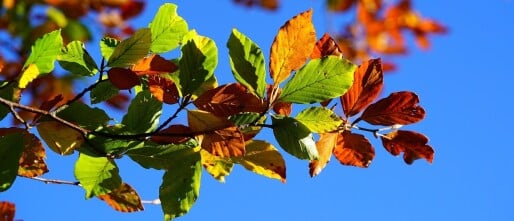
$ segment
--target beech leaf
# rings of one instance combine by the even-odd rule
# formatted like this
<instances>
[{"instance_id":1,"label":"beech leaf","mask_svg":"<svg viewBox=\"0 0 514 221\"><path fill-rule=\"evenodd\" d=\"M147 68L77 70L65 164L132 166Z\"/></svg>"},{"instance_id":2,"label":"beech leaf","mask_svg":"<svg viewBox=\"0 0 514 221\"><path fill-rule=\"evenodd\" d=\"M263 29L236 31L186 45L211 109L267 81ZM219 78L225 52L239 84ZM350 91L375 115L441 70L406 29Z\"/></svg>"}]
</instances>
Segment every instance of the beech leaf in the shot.
<instances>
[{"instance_id":1,"label":"beech leaf","mask_svg":"<svg viewBox=\"0 0 514 221\"><path fill-rule=\"evenodd\" d=\"M80 182L81 186L86 190L86 200L92 197L109 193L120 187L122 183L118 168L114 161L105 157L94 157L81 153L78 159L75 164L74 174L76 179Z\"/></svg>"},{"instance_id":2,"label":"beech leaf","mask_svg":"<svg viewBox=\"0 0 514 221\"><path fill-rule=\"evenodd\" d=\"M241 165L245 168L257 174L262 175L269 178L281 180L284 183L286 179L286 173L285 162L281 155L275 147L271 144L264 141L257 140L253 140L246 143L246 155L238 157L233 157L234 162Z\"/></svg>"},{"instance_id":3,"label":"beech leaf","mask_svg":"<svg viewBox=\"0 0 514 221\"><path fill-rule=\"evenodd\" d=\"M338 135L337 144L333 151L334 156L338 159L341 164L346 165L360 167L368 167L373 159L374 159L375 153L374 149L370 142L362 135L358 134L354 134L348 131L346 131Z\"/></svg>"},{"instance_id":4,"label":"beech leaf","mask_svg":"<svg viewBox=\"0 0 514 221\"><path fill-rule=\"evenodd\" d=\"M34 44L31 48L31 53L24 64L23 69L27 68L30 64L35 64L40 73L43 74L51 72L54 68L54 64L57 57L60 53L61 49L63 45L63 40L61 34L61 29L50 32L44 35L40 38L36 40Z\"/></svg>"},{"instance_id":5,"label":"beech leaf","mask_svg":"<svg viewBox=\"0 0 514 221\"><path fill-rule=\"evenodd\" d=\"M230 158L221 157L213 155L207 151L202 149L200 152L201 154L201 161L203 166L210 175L212 176L217 180L223 183L225 182L225 177L229 175L231 173L234 164Z\"/></svg>"},{"instance_id":6,"label":"beech leaf","mask_svg":"<svg viewBox=\"0 0 514 221\"><path fill-rule=\"evenodd\" d=\"M14 204L10 202L4 201L0 201L0 213L2 220L3 221L14 221L15 213L16 209Z\"/></svg>"},{"instance_id":7,"label":"beech leaf","mask_svg":"<svg viewBox=\"0 0 514 221\"><path fill-rule=\"evenodd\" d=\"M122 212L130 212L143 211L144 209L140 198L136 191L129 185L125 183L121 183L123 184L118 188L109 193L96 196L100 199L104 201L110 206L117 211Z\"/></svg>"},{"instance_id":8,"label":"beech leaf","mask_svg":"<svg viewBox=\"0 0 514 221\"><path fill-rule=\"evenodd\" d=\"M38 132L41 137L45 142L50 149L57 153L61 155L71 155L74 151L76 149L80 147L84 141L82 134L77 131L66 126L58 122L54 121L46 121L40 123L37 127Z\"/></svg>"},{"instance_id":9,"label":"beech leaf","mask_svg":"<svg viewBox=\"0 0 514 221\"><path fill-rule=\"evenodd\" d=\"M152 21L149 25L151 32L151 45L150 50L155 53L161 53L169 51L174 49L177 47L188 30L188 25L184 19L177 14L177 6L173 4L169 3L164 3L159 9Z\"/></svg>"},{"instance_id":10,"label":"beech leaf","mask_svg":"<svg viewBox=\"0 0 514 221\"><path fill-rule=\"evenodd\" d=\"M151 132L157 128L162 111L162 103L155 98L147 91L142 91L138 93L129 106L127 114L123 118L122 123L130 128L133 132L138 133L144 133Z\"/></svg>"},{"instance_id":11,"label":"beech leaf","mask_svg":"<svg viewBox=\"0 0 514 221\"><path fill-rule=\"evenodd\" d=\"M390 133L381 138L384 148L393 155L396 156L403 152L403 156L404 160L407 164L412 164L416 160L421 158L425 159L431 164L434 156L434 151L431 146L427 144L429 140L427 137L422 134L416 132L410 131L399 130Z\"/></svg>"},{"instance_id":12,"label":"beech leaf","mask_svg":"<svg viewBox=\"0 0 514 221\"><path fill-rule=\"evenodd\" d=\"M272 116L273 132L277 141L282 148L287 152L292 155L300 159L314 160L318 158L318 152L313 137L310 130L302 123L293 118L279 115Z\"/></svg>"},{"instance_id":13,"label":"beech leaf","mask_svg":"<svg viewBox=\"0 0 514 221\"><path fill-rule=\"evenodd\" d=\"M330 160L333 150L337 144L337 140L339 135L340 134L336 132L333 132L329 133L321 133L319 139L316 143L316 147L318 151L320 157L316 160L312 160L309 164L309 173L311 177L317 176L326 166Z\"/></svg>"},{"instance_id":14,"label":"beech leaf","mask_svg":"<svg viewBox=\"0 0 514 221\"><path fill-rule=\"evenodd\" d=\"M303 110L296 116L296 120L301 122L310 129L310 131L317 133L323 133L333 131L337 129L343 122L333 111L327 108L323 107L310 107Z\"/></svg>"},{"instance_id":15,"label":"beech leaf","mask_svg":"<svg viewBox=\"0 0 514 221\"><path fill-rule=\"evenodd\" d=\"M112 67L126 67L134 64L141 59L147 55L149 51L151 42L151 33L148 28L144 28L139 30L132 36L120 42L116 47L108 59L107 66Z\"/></svg>"},{"instance_id":16,"label":"beech leaf","mask_svg":"<svg viewBox=\"0 0 514 221\"><path fill-rule=\"evenodd\" d=\"M317 41L315 46L310 56L312 58L310 59L315 59L330 55L334 55L343 58L343 54L341 49L340 48L337 43L329 34L325 33L322 37L322 38Z\"/></svg>"},{"instance_id":17,"label":"beech leaf","mask_svg":"<svg viewBox=\"0 0 514 221\"><path fill-rule=\"evenodd\" d=\"M91 76L95 74L98 70L98 68L92 57L90 55L84 48L84 43L77 41L71 41L66 47L62 49L60 54L57 59L61 67L66 70L73 74L84 76Z\"/></svg>"},{"instance_id":18,"label":"beech leaf","mask_svg":"<svg viewBox=\"0 0 514 221\"><path fill-rule=\"evenodd\" d=\"M114 67L116 68L111 68L108 72L109 81L118 89L121 90L126 90L130 89L135 86L140 84L141 82L139 78L136 73L129 69Z\"/></svg>"},{"instance_id":19,"label":"beech leaf","mask_svg":"<svg viewBox=\"0 0 514 221\"><path fill-rule=\"evenodd\" d=\"M341 101L343 105L343 110L347 117L354 116L360 112L374 100L377 98L381 91L383 86L383 73L382 68L381 59L370 59L359 66L354 75L354 80L353 84L347 92L341 97Z\"/></svg>"},{"instance_id":20,"label":"beech leaf","mask_svg":"<svg viewBox=\"0 0 514 221\"><path fill-rule=\"evenodd\" d=\"M101 53L105 60L109 60L112 54L120 42L119 40L113 38L107 37L105 37L101 39L100 44L100 49Z\"/></svg>"},{"instance_id":21,"label":"beech leaf","mask_svg":"<svg viewBox=\"0 0 514 221\"><path fill-rule=\"evenodd\" d=\"M142 59L130 68L134 72L139 76L144 75L151 75L167 73L172 73L178 70L178 66L172 62L165 59L159 55L155 54L153 54L149 56Z\"/></svg>"},{"instance_id":22,"label":"beech leaf","mask_svg":"<svg viewBox=\"0 0 514 221\"><path fill-rule=\"evenodd\" d=\"M364 111L360 117L363 120L371 124L389 126L397 124L405 125L418 122L423 119L425 115L425 111L419 104L419 98L415 93L407 91L391 93L389 96L380 100L375 103L368 106Z\"/></svg>"},{"instance_id":23,"label":"beech leaf","mask_svg":"<svg viewBox=\"0 0 514 221\"><path fill-rule=\"evenodd\" d=\"M17 175L19 165L18 164L24 148L23 134L19 133L13 133L0 136L0 155L3 159L0 162L0 192L5 191L11 187L15 180Z\"/></svg>"}]
</instances>

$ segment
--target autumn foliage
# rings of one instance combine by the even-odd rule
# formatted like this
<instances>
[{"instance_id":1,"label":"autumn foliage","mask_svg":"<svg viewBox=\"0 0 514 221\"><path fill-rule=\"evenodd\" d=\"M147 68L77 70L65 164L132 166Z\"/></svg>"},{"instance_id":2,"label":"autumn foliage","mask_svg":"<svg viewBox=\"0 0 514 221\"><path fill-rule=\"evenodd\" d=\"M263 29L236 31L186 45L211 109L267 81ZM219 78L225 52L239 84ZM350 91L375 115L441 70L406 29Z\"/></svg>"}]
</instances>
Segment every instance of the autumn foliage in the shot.
<instances>
[{"instance_id":1,"label":"autumn foliage","mask_svg":"<svg viewBox=\"0 0 514 221\"><path fill-rule=\"evenodd\" d=\"M427 47L426 35L445 30L435 22L422 19L412 12L409 1L401 1L382 14L382 1L328 1L330 10L345 11L357 7L358 25L363 25L367 38L367 48L359 49L349 45L355 36L333 37L327 32L318 39L312 20L313 10L300 12L279 28L270 50L270 57L267 61L260 47L237 29L233 29L225 45L229 49L230 65L235 82L219 86L214 71L218 63L218 43L190 28L185 20L177 14L177 5L167 3L161 6L148 27L133 29L124 21L140 13L144 4L138 1L91 1L87 4L80 4L80 10L65 10L77 7L79 1L46 1L56 13L62 13L71 23L91 10L98 10L108 34L98 42L102 58L93 58L84 46L88 34L74 36L58 23L64 20L50 17L39 30L41 37L33 40L28 33L20 34L32 47L26 49L28 55L16 61L2 60L2 80L0 84L0 118L6 121L11 114L13 122L10 128L0 128L0 153L4 159L0 164L0 191L8 190L17 177L38 178L49 171L45 162L47 150L63 155L78 154L74 172L76 181L67 184L80 185L84 189L86 198L97 197L119 212L143 211L142 202L136 190L122 180L116 160L126 156L143 167L162 170L164 174L159 191L159 198L166 221L186 214L199 196L201 175L205 172L223 183L236 163L250 171L269 178L286 182L286 166L282 154L289 154L308 163L310 177L320 174L334 155L342 165L368 168L375 156L375 148L368 138L377 138L388 152L395 156L402 154L405 162L410 165L418 158L432 163L434 152L426 136L416 131L402 130L403 126L420 122L426 115L415 92L400 91L383 97L384 66L380 58L369 59L369 50L381 53L403 53L406 46L400 31L406 29L413 31L420 46ZM107 110L98 105L106 103L126 111L122 119L114 119ZM0 213L12 221L15 206L7 202L0 202ZM268 141L259 139L258 135L261 130L271 130L279 147ZM81 90L74 89L71 83L87 77L92 83ZM59 78L54 71L56 63L69 74ZM164 53L179 49L180 57L168 59ZM277 1L259 1L267 8L278 8ZM187 125L176 122L180 114L187 117ZM117 11L104 14L103 7L115 7ZM30 103L21 103L21 96L31 96ZM14 22L8 15L3 24ZM392 43L383 43L383 38L390 38ZM4 8L13 7L4 1ZM165 116L163 109L171 113Z\"/></svg>"}]
</instances>

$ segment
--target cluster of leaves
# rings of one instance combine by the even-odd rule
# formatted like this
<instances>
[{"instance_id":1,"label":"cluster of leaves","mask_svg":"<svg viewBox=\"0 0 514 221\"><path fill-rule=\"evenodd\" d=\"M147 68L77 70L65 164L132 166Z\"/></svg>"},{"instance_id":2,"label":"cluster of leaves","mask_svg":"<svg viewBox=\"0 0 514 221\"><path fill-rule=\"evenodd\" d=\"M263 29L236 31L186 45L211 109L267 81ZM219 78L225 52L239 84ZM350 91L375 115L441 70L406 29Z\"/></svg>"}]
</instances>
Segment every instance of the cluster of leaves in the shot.
<instances>
[{"instance_id":1,"label":"cluster of leaves","mask_svg":"<svg viewBox=\"0 0 514 221\"><path fill-rule=\"evenodd\" d=\"M326 0L326 6L327 10L338 16L352 16L352 22L344 23L335 35L335 37L346 58L355 62L360 62L365 61L370 57L378 56L381 57L391 55L402 55L407 53L408 45L406 42L407 34L411 34L414 38L417 45L423 49L427 49L431 46L428 36L432 34L443 34L447 31L445 27L435 20L424 18L412 7L412 0L406 0L389 1L377 0ZM258 6L268 10L276 10L279 6L279 0L234 0L235 3L243 4L247 6ZM384 71L395 69L395 65L389 62L384 64Z\"/></svg>"},{"instance_id":2,"label":"cluster of leaves","mask_svg":"<svg viewBox=\"0 0 514 221\"><path fill-rule=\"evenodd\" d=\"M385 148L394 155L403 154L405 162L411 163L420 157L432 162L434 153L425 136L416 132L397 130L402 126L423 120L425 112L414 93L406 91L394 93L373 103L380 93L383 82L381 59L371 59L358 66L346 59L336 41L327 34L317 41L312 20L312 10L302 12L285 23L279 30L272 45L267 72L265 59L260 47L237 29L233 29L226 44L229 51L230 66L236 82L219 86L214 73L218 60L218 51L215 41L189 29L187 22L177 14L177 5L163 4L148 27L139 29L122 41L106 36L100 41L101 61L98 65L79 40L64 44L61 28L46 34L34 43L19 75L14 79L0 82L0 120L10 114L25 127L0 128L0 152L5 160L0 163L0 191L8 190L17 177L38 177L49 171L45 163L45 147L61 155L69 155L78 152L74 173L77 183L86 191L86 198L98 197L118 211L131 212L143 209L140 197L134 189L121 179L116 160L122 157L128 157L143 167L165 171L159 189L159 197L166 221L186 214L199 196L201 174L205 171L222 183L236 163L255 173L286 182L286 166L281 151L268 141L254 139L263 128L270 128L282 150L295 157L309 162L311 176L319 174L333 154L342 164L367 167L374 158L374 149L366 138L354 131L370 132L381 139ZM53 70L55 61L69 74L98 80L69 100L59 95L45 101L37 108L20 104L20 92ZM122 90L132 90L134 95L126 112L121 121L117 121L96 105L118 94ZM374 125L388 126L391 131L385 135L381 133L385 128L371 129L358 126L361 121ZM334 108L328 108L332 99L339 99L344 114L337 115ZM163 54L173 50L180 50L181 54L178 58L164 58ZM187 117L187 125L175 123L177 118L183 111ZM19 115L19 110L34 113L30 120ZM291 117L293 103L304 110ZM172 110L170 116L163 116L163 109ZM88 93L90 102L81 101ZM35 126L39 135L30 132ZM314 134L319 134L319 139L314 139ZM272 82L267 81L268 72Z\"/></svg>"}]
</instances>

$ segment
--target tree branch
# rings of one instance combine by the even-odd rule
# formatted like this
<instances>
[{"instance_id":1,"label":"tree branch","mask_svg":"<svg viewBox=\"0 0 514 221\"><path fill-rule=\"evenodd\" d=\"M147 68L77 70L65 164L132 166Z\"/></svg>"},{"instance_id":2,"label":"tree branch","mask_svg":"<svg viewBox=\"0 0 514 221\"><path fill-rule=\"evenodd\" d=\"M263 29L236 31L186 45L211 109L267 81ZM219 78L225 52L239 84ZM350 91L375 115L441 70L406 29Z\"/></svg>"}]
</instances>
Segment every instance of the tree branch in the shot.
<instances>
[{"instance_id":1,"label":"tree branch","mask_svg":"<svg viewBox=\"0 0 514 221\"><path fill-rule=\"evenodd\" d=\"M76 181L77 182L61 180L53 179L48 179L40 177L24 177L27 178L32 179L38 181L44 182L46 184L65 184L70 185L81 186L80 182Z\"/></svg>"}]
</instances>

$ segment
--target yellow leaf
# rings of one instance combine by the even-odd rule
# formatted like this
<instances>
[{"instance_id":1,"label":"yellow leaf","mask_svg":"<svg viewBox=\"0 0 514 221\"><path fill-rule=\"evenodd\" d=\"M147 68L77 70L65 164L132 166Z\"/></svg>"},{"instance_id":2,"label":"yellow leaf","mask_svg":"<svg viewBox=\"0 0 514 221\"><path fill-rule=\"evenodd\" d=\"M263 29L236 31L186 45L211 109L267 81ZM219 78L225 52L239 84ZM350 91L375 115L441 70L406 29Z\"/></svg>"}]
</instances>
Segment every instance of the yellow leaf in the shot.
<instances>
[{"instance_id":1,"label":"yellow leaf","mask_svg":"<svg viewBox=\"0 0 514 221\"><path fill-rule=\"evenodd\" d=\"M72 154L74 150L80 146L84 141L82 134L58 122L54 121L46 121L48 122L43 122L38 125L37 129L41 137L52 150L62 155L68 155Z\"/></svg>"},{"instance_id":2,"label":"yellow leaf","mask_svg":"<svg viewBox=\"0 0 514 221\"><path fill-rule=\"evenodd\" d=\"M291 71L299 69L307 60L312 52L316 42L316 36L314 26L312 23L312 9L299 14L291 19L282 26L275 38L271 48L270 59L270 73L275 85L280 83L289 77Z\"/></svg>"},{"instance_id":3,"label":"yellow leaf","mask_svg":"<svg viewBox=\"0 0 514 221\"><path fill-rule=\"evenodd\" d=\"M246 143L246 155L239 157L233 157L232 159L237 163L241 165L247 169L257 174L262 175L269 178L282 180L280 181L285 182L286 176L285 162L281 155L278 151L273 145L268 143L264 141L257 140L253 140Z\"/></svg>"},{"instance_id":4,"label":"yellow leaf","mask_svg":"<svg viewBox=\"0 0 514 221\"><path fill-rule=\"evenodd\" d=\"M27 85L35 79L37 78L40 73L38 68L36 64L30 64L23 72L21 75L18 86L20 89L26 88Z\"/></svg>"},{"instance_id":5,"label":"yellow leaf","mask_svg":"<svg viewBox=\"0 0 514 221\"><path fill-rule=\"evenodd\" d=\"M221 182L225 182L225 177L229 175L232 170L233 166L233 164L230 159L231 158L224 158L216 156L211 154L205 150L202 149L200 152L201 156L201 161L203 166L209 174L210 174L216 179Z\"/></svg>"},{"instance_id":6,"label":"yellow leaf","mask_svg":"<svg viewBox=\"0 0 514 221\"><path fill-rule=\"evenodd\" d=\"M337 144L337 140L339 135L339 133L335 132L331 133L321 133L318 142L316 142L316 146L319 154L319 158L316 160L312 160L309 165L309 172L311 177L313 177L317 175L323 170L330 160L333 151Z\"/></svg>"}]
</instances>

